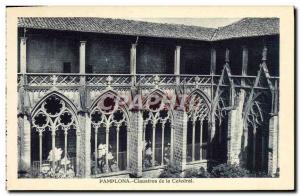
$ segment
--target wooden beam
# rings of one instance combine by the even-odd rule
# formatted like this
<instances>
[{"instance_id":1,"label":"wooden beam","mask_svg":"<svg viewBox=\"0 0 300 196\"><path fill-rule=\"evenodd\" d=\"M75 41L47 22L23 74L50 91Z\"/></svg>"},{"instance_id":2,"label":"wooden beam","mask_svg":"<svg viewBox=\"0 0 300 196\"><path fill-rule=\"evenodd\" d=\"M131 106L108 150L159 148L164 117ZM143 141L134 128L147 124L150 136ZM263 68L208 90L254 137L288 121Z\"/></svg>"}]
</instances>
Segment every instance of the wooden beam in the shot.
<instances>
[{"instance_id":1,"label":"wooden beam","mask_svg":"<svg viewBox=\"0 0 300 196\"><path fill-rule=\"evenodd\" d=\"M246 46L242 46L242 75L245 76L247 75L248 63L248 48Z\"/></svg>"},{"instance_id":2,"label":"wooden beam","mask_svg":"<svg viewBox=\"0 0 300 196\"><path fill-rule=\"evenodd\" d=\"M85 74L86 70L86 41L80 41L80 49L79 54L80 52L79 59L80 57L79 63L80 61L80 66L79 70L80 74Z\"/></svg>"},{"instance_id":3,"label":"wooden beam","mask_svg":"<svg viewBox=\"0 0 300 196\"><path fill-rule=\"evenodd\" d=\"M215 48L211 48L211 57L210 62L211 60L210 71L211 75L214 75L216 70L216 49Z\"/></svg>"},{"instance_id":4,"label":"wooden beam","mask_svg":"<svg viewBox=\"0 0 300 196\"><path fill-rule=\"evenodd\" d=\"M131 45L130 56L130 73L131 75L135 75L136 73L136 50L137 44L133 44Z\"/></svg>"},{"instance_id":5,"label":"wooden beam","mask_svg":"<svg viewBox=\"0 0 300 196\"><path fill-rule=\"evenodd\" d=\"M26 74L27 68L27 59L26 54L27 56L26 52L27 54L26 49L27 47L26 46L27 38L25 37L21 37L20 42L20 73L24 74L25 72Z\"/></svg>"},{"instance_id":6,"label":"wooden beam","mask_svg":"<svg viewBox=\"0 0 300 196\"><path fill-rule=\"evenodd\" d=\"M174 61L174 73L175 75L179 75L180 73L180 56L181 46L176 46L175 50Z\"/></svg>"}]
</instances>

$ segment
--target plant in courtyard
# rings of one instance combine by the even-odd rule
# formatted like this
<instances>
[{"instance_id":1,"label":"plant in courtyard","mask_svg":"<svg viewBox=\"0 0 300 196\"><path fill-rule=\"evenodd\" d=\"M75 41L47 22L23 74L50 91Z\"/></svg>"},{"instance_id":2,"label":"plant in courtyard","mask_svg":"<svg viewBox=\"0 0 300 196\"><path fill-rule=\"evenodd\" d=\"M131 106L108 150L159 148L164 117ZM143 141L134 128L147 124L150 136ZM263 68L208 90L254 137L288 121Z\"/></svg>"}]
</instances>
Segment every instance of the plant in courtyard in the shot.
<instances>
[{"instance_id":1,"label":"plant in courtyard","mask_svg":"<svg viewBox=\"0 0 300 196\"><path fill-rule=\"evenodd\" d=\"M143 163L143 168L147 168L152 167L152 145L150 144L153 144L149 141L147 141L147 143L146 141L144 145L145 153Z\"/></svg>"},{"instance_id":2,"label":"plant in courtyard","mask_svg":"<svg viewBox=\"0 0 300 196\"><path fill-rule=\"evenodd\" d=\"M106 144L99 144L97 150L97 169L94 164L94 173L105 173L108 168L113 172L113 165L116 165L116 161L114 156L113 155L111 151L112 151L112 147L113 146L109 145L109 151L107 155L106 155ZM107 169L106 162L106 156L107 156L108 162L108 167ZM95 157L95 154L94 155Z\"/></svg>"},{"instance_id":3,"label":"plant in courtyard","mask_svg":"<svg viewBox=\"0 0 300 196\"><path fill-rule=\"evenodd\" d=\"M48 159L47 159L50 163L44 163L41 165L40 166L40 172L39 177L46 178L71 178L75 177L75 172L73 166L67 156L66 154L62 159L63 150L60 148L54 148L54 150L50 150L48 157ZM50 164L52 162L53 165Z\"/></svg>"},{"instance_id":4,"label":"plant in courtyard","mask_svg":"<svg viewBox=\"0 0 300 196\"><path fill-rule=\"evenodd\" d=\"M209 178L210 176L210 174L205 168L201 167L197 170L198 169L189 169L185 171L185 176L183 177L188 178Z\"/></svg>"},{"instance_id":5,"label":"plant in courtyard","mask_svg":"<svg viewBox=\"0 0 300 196\"><path fill-rule=\"evenodd\" d=\"M167 165L161 173L159 177L162 178L181 178L180 173L181 175L181 171L177 168L173 166L169 165L168 166Z\"/></svg>"},{"instance_id":6,"label":"plant in courtyard","mask_svg":"<svg viewBox=\"0 0 300 196\"><path fill-rule=\"evenodd\" d=\"M214 167L213 168L210 173L212 178L235 178L246 177L250 177L250 173L248 170L241 167L236 164L221 164Z\"/></svg>"}]
</instances>

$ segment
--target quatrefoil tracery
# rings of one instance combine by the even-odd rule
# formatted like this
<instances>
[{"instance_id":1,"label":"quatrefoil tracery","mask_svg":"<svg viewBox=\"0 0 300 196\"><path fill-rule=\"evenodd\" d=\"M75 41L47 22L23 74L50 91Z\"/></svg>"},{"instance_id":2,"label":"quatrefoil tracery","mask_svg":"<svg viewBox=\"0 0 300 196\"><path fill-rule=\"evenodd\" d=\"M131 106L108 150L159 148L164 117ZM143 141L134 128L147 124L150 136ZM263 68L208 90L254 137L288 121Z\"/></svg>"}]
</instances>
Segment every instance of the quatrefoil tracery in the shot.
<instances>
[{"instance_id":1,"label":"quatrefoil tracery","mask_svg":"<svg viewBox=\"0 0 300 196\"><path fill-rule=\"evenodd\" d=\"M76 122L74 114L71 111L66 105L64 101L55 96L52 96L48 98L41 104L41 106L34 115L32 119L33 128L37 128L35 129L40 133L44 132L48 128L53 132L57 131L58 130L63 129L65 132L71 129L76 129Z\"/></svg>"},{"instance_id":2,"label":"quatrefoil tracery","mask_svg":"<svg viewBox=\"0 0 300 196\"><path fill-rule=\"evenodd\" d=\"M92 113L91 116L91 123L94 128L104 127L109 129L110 127L114 126L118 127L123 126L121 125L127 126L127 121L126 117L124 113L121 109L116 110L114 113L108 114L103 114L102 111L97 108L95 108Z\"/></svg>"}]
</instances>

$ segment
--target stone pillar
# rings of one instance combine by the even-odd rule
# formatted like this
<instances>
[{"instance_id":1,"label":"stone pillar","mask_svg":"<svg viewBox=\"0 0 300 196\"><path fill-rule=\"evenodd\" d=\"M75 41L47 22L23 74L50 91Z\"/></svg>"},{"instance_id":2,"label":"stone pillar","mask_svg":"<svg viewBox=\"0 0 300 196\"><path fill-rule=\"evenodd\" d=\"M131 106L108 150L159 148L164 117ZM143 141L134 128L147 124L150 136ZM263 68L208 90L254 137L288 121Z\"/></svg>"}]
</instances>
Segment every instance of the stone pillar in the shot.
<instances>
[{"instance_id":1,"label":"stone pillar","mask_svg":"<svg viewBox=\"0 0 300 196\"><path fill-rule=\"evenodd\" d=\"M21 134L21 138L20 144L21 142L20 155L20 170L24 171L29 174L30 174L31 170L31 127L29 117L26 115L24 115L22 120L19 121L23 124L19 127L23 130L20 130Z\"/></svg>"},{"instance_id":2,"label":"stone pillar","mask_svg":"<svg viewBox=\"0 0 300 196\"><path fill-rule=\"evenodd\" d=\"M143 121L142 112L140 111L131 111L130 113L131 119L129 128L128 133L129 134L128 141L129 146L128 169L134 177L142 177L142 161L143 141Z\"/></svg>"},{"instance_id":3,"label":"stone pillar","mask_svg":"<svg viewBox=\"0 0 300 196\"><path fill-rule=\"evenodd\" d=\"M84 112L80 112L78 115L78 126L76 132L76 165L76 175L80 177L84 177L85 175L85 159L88 158L84 155L86 155L85 150L85 131L86 133L85 126L85 114Z\"/></svg>"},{"instance_id":4,"label":"stone pillar","mask_svg":"<svg viewBox=\"0 0 300 196\"><path fill-rule=\"evenodd\" d=\"M278 115L275 115L271 117L269 121L269 138L268 161L268 174L274 176L274 175L279 167L278 162L278 142L279 120Z\"/></svg>"},{"instance_id":5,"label":"stone pillar","mask_svg":"<svg viewBox=\"0 0 300 196\"><path fill-rule=\"evenodd\" d=\"M21 37L20 40L20 73L24 73L23 74L27 72L27 60L26 47L27 49L26 44L27 38L25 37Z\"/></svg>"},{"instance_id":6,"label":"stone pillar","mask_svg":"<svg viewBox=\"0 0 300 196\"><path fill-rule=\"evenodd\" d=\"M210 68L211 70L210 71L211 75L214 75L216 70L216 49L215 48L211 48L211 64Z\"/></svg>"},{"instance_id":7,"label":"stone pillar","mask_svg":"<svg viewBox=\"0 0 300 196\"><path fill-rule=\"evenodd\" d=\"M182 171L185 169L186 163L187 143L187 122L188 118L186 112L181 110L174 110L174 119L176 119L174 122L174 135L173 154L173 160L172 164L180 170Z\"/></svg>"},{"instance_id":8,"label":"stone pillar","mask_svg":"<svg viewBox=\"0 0 300 196\"><path fill-rule=\"evenodd\" d=\"M180 77L179 79L180 71L180 54L181 46L176 46L175 50L174 59L174 74L177 75L176 78L176 83L179 84L180 82Z\"/></svg>"},{"instance_id":9,"label":"stone pillar","mask_svg":"<svg viewBox=\"0 0 300 196\"><path fill-rule=\"evenodd\" d=\"M83 140L85 144L84 149L85 154L83 155L85 160L85 176L86 178L91 176L91 119L89 114L88 113L84 113L86 114L81 118L85 118L85 133L84 140Z\"/></svg>"},{"instance_id":10,"label":"stone pillar","mask_svg":"<svg viewBox=\"0 0 300 196\"><path fill-rule=\"evenodd\" d=\"M229 112L228 117L228 142L227 147L228 149L227 153L228 160L226 161L230 164L240 164L241 155L242 151L242 146L243 126L243 117L242 115L244 102L245 100L245 92L244 90L240 90L237 101L236 106L234 106L232 110Z\"/></svg>"}]
</instances>

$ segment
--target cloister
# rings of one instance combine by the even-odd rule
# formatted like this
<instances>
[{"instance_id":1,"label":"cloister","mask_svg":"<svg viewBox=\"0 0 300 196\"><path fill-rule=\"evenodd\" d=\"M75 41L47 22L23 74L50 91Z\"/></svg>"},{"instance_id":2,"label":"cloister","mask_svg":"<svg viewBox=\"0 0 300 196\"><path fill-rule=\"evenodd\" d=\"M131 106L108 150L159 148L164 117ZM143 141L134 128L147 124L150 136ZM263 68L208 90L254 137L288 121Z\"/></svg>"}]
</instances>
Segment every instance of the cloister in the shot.
<instances>
[{"instance_id":1,"label":"cloister","mask_svg":"<svg viewBox=\"0 0 300 196\"><path fill-rule=\"evenodd\" d=\"M115 176L120 177L157 177L166 165L172 165L183 171L189 168L209 167L221 163L237 164L252 171L263 172L273 175L279 171L278 159L279 53L279 19L247 18L230 25L216 29L170 24L160 24L145 22L113 19L81 18L19 18L18 29L18 111L19 177L75 177L90 178ZM101 109L100 104L113 107L114 111ZM120 97L128 101L123 104L118 104L116 99ZM155 96L161 100L153 105L149 104ZM129 105L141 101L141 107ZM171 99L176 106L169 108Z\"/></svg>"}]
</instances>

